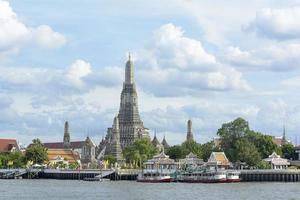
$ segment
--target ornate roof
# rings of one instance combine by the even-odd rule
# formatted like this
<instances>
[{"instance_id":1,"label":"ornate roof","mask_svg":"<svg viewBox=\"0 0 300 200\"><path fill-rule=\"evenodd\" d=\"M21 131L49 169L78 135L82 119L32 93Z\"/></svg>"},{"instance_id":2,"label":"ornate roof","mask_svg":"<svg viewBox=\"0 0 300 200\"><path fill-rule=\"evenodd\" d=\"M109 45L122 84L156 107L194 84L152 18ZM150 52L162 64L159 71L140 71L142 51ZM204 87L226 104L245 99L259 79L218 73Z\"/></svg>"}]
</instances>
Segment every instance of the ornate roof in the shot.
<instances>
[{"instance_id":1,"label":"ornate roof","mask_svg":"<svg viewBox=\"0 0 300 200\"><path fill-rule=\"evenodd\" d=\"M216 163L218 165L229 166L230 164L230 163L224 152L212 152L208 161L209 164Z\"/></svg>"},{"instance_id":2,"label":"ornate roof","mask_svg":"<svg viewBox=\"0 0 300 200\"><path fill-rule=\"evenodd\" d=\"M193 154L195 153L190 152L187 156L186 154L186 158L197 158L197 155Z\"/></svg>"},{"instance_id":3,"label":"ornate roof","mask_svg":"<svg viewBox=\"0 0 300 200\"><path fill-rule=\"evenodd\" d=\"M70 163L77 163L80 159L80 157L78 153L74 151L65 149L48 149L47 152L48 159L49 161L56 160L59 158L62 158Z\"/></svg>"},{"instance_id":4,"label":"ornate roof","mask_svg":"<svg viewBox=\"0 0 300 200\"><path fill-rule=\"evenodd\" d=\"M264 161L270 162L274 165L290 165L290 164L287 159L284 159L280 157L281 156L275 153L277 152L273 152L270 156L269 154L269 157L264 159Z\"/></svg>"},{"instance_id":5,"label":"ornate roof","mask_svg":"<svg viewBox=\"0 0 300 200\"><path fill-rule=\"evenodd\" d=\"M154 157L143 164L149 165L156 164L174 164L175 162L174 160L169 158L169 156L164 153L164 151L161 152L161 153L154 156L152 156Z\"/></svg>"},{"instance_id":6,"label":"ornate roof","mask_svg":"<svg viewBox=\"0 0 300 200\"><path fill-rule=\"evenodd\" d=\"M180 159L180 163L188 165L203 165L204 163L204 161L203 160L198 158L197 155L193 154L195 153L190 152L184 159Z\"/></svg>"},{"instance_id":7,"label":"ornate roof","mask_svg":"<svg viewBox=\"0 0 300 200\"><path fill-rule=\"evenodd\" d=\"M165 135L161 143L165 149L169 148L170 147L165 138Z\"/></svg>"},{"instance_id":8,"label":"ornate roof","mask_svg":"<svg viewBox=\"0 0 300 200\"><path fill-rule=\"evenodd\" d=\"M155 134L153 139L151 143L156 147L160 145L160 143L157 138L156 135L157 134Z\"/></svg>"}]
</instances>

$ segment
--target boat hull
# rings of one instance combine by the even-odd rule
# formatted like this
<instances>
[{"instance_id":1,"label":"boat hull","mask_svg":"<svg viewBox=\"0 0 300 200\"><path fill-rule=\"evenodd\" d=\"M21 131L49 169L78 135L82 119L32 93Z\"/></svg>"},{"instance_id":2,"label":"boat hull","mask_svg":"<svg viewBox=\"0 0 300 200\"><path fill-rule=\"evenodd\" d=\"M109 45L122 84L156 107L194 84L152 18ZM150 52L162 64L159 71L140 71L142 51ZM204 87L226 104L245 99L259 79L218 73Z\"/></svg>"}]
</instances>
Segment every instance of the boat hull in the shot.
<instances>
[{"instance_id":1,"label":"boat hull","mask_svg":"<svg viewBox=\"0 0 300 200\"><path fill-rule=\"evenodd\" d=\"M229 183L240 182L240 181L239 177L238 179L227 179L228 184Z\"/></svg>"},{"instance_id":2,"label":"boat hull","mask_svg":"<svg viewBox=\"0 0 300 200\"><path fill-rule=\"evenodd\" d=\"M152 180L148 179L138 179L137 182L150 183L167 183L174 182L174 179L172 178L166 178L164 179L150 179Z\"/></svg>"},{"instance_id":3,"label":"boat hull","mask_svg":"<svg viewBox=\"0 0 300 200\"><path fill-rule=\"evenodd\" d=\"M228 181L225 179L218 179L216 180L181 180L178 182L191 183L225 183Z\"/></svg>"}]
</instances>

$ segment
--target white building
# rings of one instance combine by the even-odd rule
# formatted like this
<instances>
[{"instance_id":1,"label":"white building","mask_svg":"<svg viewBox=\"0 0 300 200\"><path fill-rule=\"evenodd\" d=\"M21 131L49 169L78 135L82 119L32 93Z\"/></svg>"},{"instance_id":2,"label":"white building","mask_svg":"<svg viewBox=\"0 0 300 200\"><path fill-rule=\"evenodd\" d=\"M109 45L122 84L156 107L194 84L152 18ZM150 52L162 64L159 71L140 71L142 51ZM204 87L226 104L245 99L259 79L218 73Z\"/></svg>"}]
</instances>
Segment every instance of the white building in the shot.
<instances>
[{"instance_id":1,"label":"white building","mask_svg":"<svg viewBox=\"0 0 300 200\"><path fill-rule=\"evenodd\" d=\"M290 164L287 159L284 159L280 157L280 156L275 153L277 152L273 152L269 157L264 159L264 161L269 162L271 164L271 168L274 169L287 169Z\"/></svg>"}]
</instances>

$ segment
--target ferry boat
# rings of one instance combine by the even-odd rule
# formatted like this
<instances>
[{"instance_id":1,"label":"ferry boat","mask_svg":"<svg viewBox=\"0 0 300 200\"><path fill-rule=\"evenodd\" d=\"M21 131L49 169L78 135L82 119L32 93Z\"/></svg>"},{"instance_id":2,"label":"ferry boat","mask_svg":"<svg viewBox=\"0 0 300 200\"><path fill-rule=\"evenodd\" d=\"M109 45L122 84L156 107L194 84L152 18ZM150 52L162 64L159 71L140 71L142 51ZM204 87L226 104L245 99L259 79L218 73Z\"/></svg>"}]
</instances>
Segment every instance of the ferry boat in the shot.
<instances>
[{"instance_id":1,"label":"ferry boat","mask_svg":"<svg viewBox=\"0 0 300 200\"><path fill-rule=\"evenodd\" d=\"M240 172L238 171L227 171L226 176L227 182L240 182Z\"/></svg>"},{"instance_id":2,"label":"ferry boat","mask_svg":"<svg viewBox=\"0 0 300 200\"><path fill-rule=\"evenodd\" d=\"M227 180L225 171L207 170L195 170L197 171L186 172L182 173L178 178L179 183L180 182L195 183L225 183Z\"/></svg>"},{"instance_id":3,"label":"ferry boat","mask_svg":"<svg viewBox=\"0 0 300 200\"><path fill-rule=\"evenodd\" d=\"M140 173L137 179L137 182L155 183L161 183L174 182L172 181L176 180L169 175L168 175L156 174L158 175L150 174L143 174L142 176Z\"/></svg>"},{"instance_id":4,"label":"ferry boat","mask_svg":"<svg viewBox=\"0 0 300 200\"><path fill-rule=\"evenodd\" d=\"M176 164L174 160L169 158L163 151L163 152L153 157L153 159L147 161L143 164L143 168L142 172L138 175L137 180L138 182L153 183L164 183L171 182L175 181L173 175L176 171Z\"/></svg>"}]
</instances>

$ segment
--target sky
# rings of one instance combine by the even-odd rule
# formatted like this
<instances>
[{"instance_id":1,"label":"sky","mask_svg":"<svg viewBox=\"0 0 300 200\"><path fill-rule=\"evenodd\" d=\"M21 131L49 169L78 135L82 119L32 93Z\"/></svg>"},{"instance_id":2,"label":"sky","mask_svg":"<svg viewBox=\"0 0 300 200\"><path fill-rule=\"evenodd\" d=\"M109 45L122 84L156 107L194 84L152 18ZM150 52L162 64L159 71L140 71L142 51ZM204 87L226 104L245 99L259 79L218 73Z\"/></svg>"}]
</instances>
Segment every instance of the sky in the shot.
<instances>
[{"instance_id":1,"label":"sky","mask_svg":"<svg viewBox=\"0 0 300 200\"><path fill-rule=\"evenodd\" d=\"M126 59L131 51L135 69L135 77L139 99L139 111L145 126L150 129L152 136L155 129L160 140L165 136L169 144L179 144L185 140L187 119L192 119L194 138L201 143L212 140L223 123L242 117L248 121L252 130L280 137L285 123L287 138L298 144L300 125L300 2L293 0L257 0L249 1L231 0L227 1L207 0L166 0L162 1L116 0L75 0L71 1L51 0L0 0L0 138L15 138L23 144L29 144L32 139L39 138L45 142L62 141L64 121L69 120L72 141L82 140L89 135L97 144L112 124L113 118L118 112Z\"/></svg>"}]
</instances>

